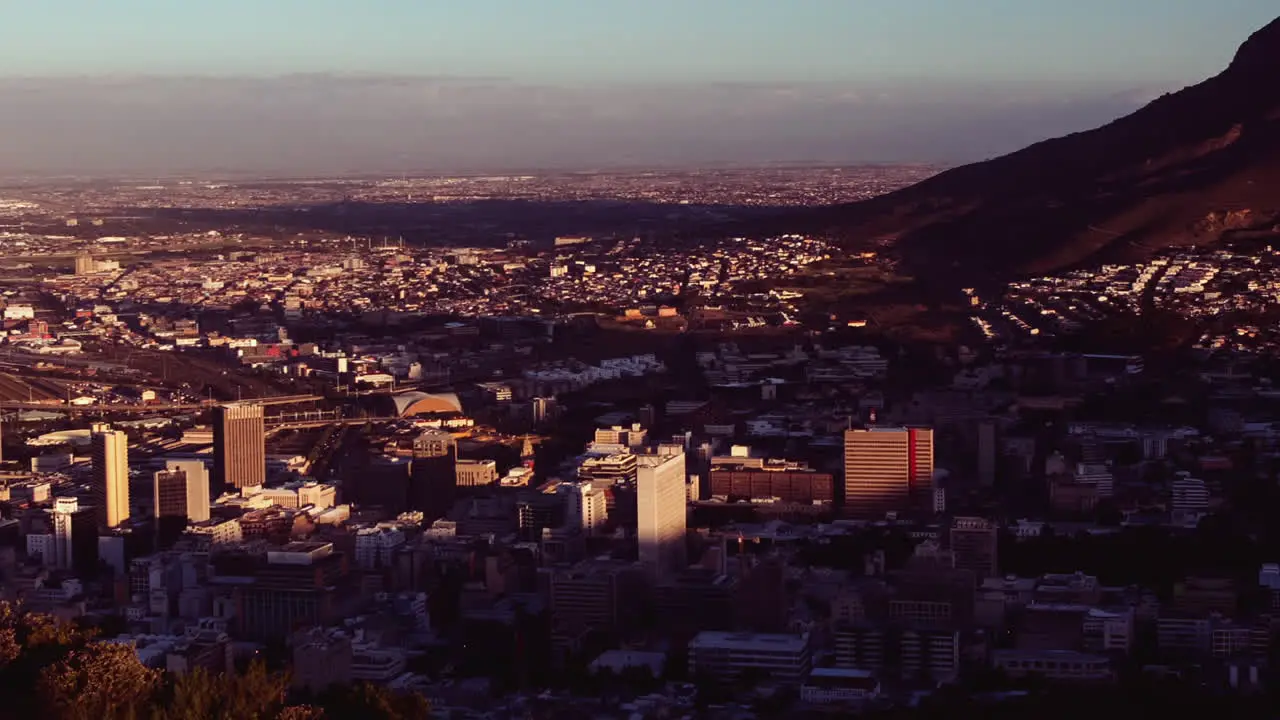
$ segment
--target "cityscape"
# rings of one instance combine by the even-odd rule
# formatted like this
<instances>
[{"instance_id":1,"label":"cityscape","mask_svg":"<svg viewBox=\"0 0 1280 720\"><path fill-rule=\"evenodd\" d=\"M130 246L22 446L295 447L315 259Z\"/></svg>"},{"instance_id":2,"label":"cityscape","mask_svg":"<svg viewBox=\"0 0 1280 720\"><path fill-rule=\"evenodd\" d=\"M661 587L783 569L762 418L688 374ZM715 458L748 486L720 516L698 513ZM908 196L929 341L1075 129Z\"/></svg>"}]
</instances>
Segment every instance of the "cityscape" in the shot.
<instances>
[{"instance_id":1,"label":"cityscape","mask_svg":"<svg viewBox=\"0 0 1280 720\"><path fill-rule=\"evenodd\" d=\"M10 718L583 718L656 719L1043 717L1170 712L1273 718L1280 691L1280 336L1280 208L1274 175L1280 94L1262 82L1280 73L1280 19L1250 36L1221 75L1131 109L1115 122L978 162L727 161L687 167L635 161L629 144L591 170L351 171L267 177L229 167L113 176L0 170L0 680ZM898 108L890 91L805 80L878 122L905 133L963 107L948 95ZM809 84L739 82L770 100L752 110L801 158L831 123L788 114ZM352 87L413 94L427 84L353 70ZM742 90L734 83L687 83L688 122L714 117L691 88ZM592 128L631 111L570 107ZM468 82L447 110L464 119L468 92L513 112ZM533 135L551 102L534 93L526 108ZM753 141L725 112L724 141ZM260 98L263 124L292 99ZM884 62L907 51L867 49Z\"/></svg>"},{"instance_id":2,"label":"cityscape","mask_svg":"<svg viewBox=\"0 0 1280 720\"><path fill-rule=\"evenodd\" d=\"M831 264L838 246L800 234L673 244L659 239L566 237L474 248L436 247L315 231L274 243L242 233L89 240L10 231L3 242L24 256L6 270L0 374L5 486L4 595L33 611L112 626L148 667L226 672L240 659L269 651L290 667L293 687L316 692L335 683L372 682L454 712L516 714L622 703L643 714L773 707L792 712L907 706L933 690L997 671L1014 692L1021 677L1107 686L1137 664L1192 662L1222 692L1248 693L1265 679L1269 613L1280 600L1280 557L1229 570L1197 564L1195 552L1139 573L1121 563L1135 543L1199 543L1208 521L1254 497L1239 470L1268 467L1273 399L1260 328L1209 344L1197 367L1147 367L1142 355L1055 350L1053 341L1111 313L1163 309L1197 316L1248 308L1245 294L1225 306L1223 288L1248 285L1266 305L1266 254L1184 249L1143 264L1013 283L998 305L966 291L976 312L971 344L931 353L888 342L860 323L805 324L806 293L796 274Z\"/></svg>"}]
</instances>

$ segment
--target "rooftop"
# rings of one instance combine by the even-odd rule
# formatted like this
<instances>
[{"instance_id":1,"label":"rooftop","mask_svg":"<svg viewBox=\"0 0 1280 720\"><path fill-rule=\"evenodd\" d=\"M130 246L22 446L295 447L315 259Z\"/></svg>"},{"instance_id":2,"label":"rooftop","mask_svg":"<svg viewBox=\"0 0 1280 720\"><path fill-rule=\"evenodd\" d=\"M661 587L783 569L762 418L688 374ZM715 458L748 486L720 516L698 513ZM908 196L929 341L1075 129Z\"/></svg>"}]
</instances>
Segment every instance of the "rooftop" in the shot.
<instances>
[{"instance_id":1,"label":"rooftop","mask_svg":"<svg viewBox=\"0 0 1280 720\"><path fill-rule=\"evenodd\" d=\"M809 644L809 635L775 634L741 632L705 631L699 633L689 644L690 649L720 649L744 651L758 651L763 650L798 653L805 651Z\"/></svg>"}]
</instances>

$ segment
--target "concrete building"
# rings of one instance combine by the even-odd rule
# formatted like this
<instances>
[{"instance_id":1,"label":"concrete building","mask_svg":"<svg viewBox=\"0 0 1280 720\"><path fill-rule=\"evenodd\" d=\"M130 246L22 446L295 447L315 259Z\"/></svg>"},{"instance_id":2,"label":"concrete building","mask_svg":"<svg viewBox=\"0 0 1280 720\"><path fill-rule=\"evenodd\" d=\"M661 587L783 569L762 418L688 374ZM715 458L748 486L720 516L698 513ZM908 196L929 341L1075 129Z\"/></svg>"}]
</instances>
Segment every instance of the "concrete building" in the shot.
<instances>
[{"instance_id":1,"label":"concrete building","mask_svg":"<svg viewBox=\"0 0 1280 720\"><path fill-rule=\"evenodd\" d=\"M442 517L452 505L456 494L457 483L456 472L456 444L452 434L441 430L427 430L414 439L408 479L407 494L408 509L421 512L430 519Z\"/></svg>"},{"instance_id":2,"label":"concrete building","mask_svg":"<svg viewBox=\"0 0 1280 720\"><path fill-rule=\"evenodd\" d=\"M707 631L696 635L688 645L690 668L696 673L704 672L718 679L732 681L746 673L758 675L761 679L784 684L799 686L810 673L812 662L812 654L809 635L746 633Z\"/></svg>"},{"instance_id":3,"label":"concrete building","mask_svg":"<svg viewBox=\"0 0 1280 720\"><path fill-rule=\"evenodd\" d=\"M210 547L233 545L239 543L243 540L243 533L239 521L235 519L212 519L190 526L187 531L187 536L194 540L202 541Z\"/></svg>"},{"instance_id":4,"label":"concrete building","mask_svg":"<svg viewBox=\"0 0 1280 720\"><path fill-rule=\"evenodd\" d=\"M266 551L266 564L255 563L252 582L241 589L238 621L239 631L244 637L260 641L287 637L293 628L334 623L341 617L340 589L349 570L344 554L334 551L333 544L317 542L292 542L277 549Z\"/></svg>"},{"instance_id":5,"label":"concrete building","mask_svg":"<svg viewBox=\"0 0 1280 720\"><path fill-rule=\"evenodd\" d=\"M815 705L836 705L858 707L879 697L880 693L880 684L871 671L839 668L814 668L800 689L800 697L803 702Z\"/></svg>"},{"instance_id":6,"label":"concrete building","mask_svg":"<svg viewBox=\"0 0 1280 720\"><path fill-rule=\"evenodd\" d=\"M297 489L299 507L311 506L319 512L333 507L336 503L336 487L328 484L314 483L306 483Z\"/></svg>"},{"instance_id":7,"label":"concrete building","mask_svg":"<svg viewBox=\"0 0 1280 720\"><path fill-rule=\"evenodd\" d=\"M98 532L96 514L93 508L80 508L76 498L55 498L50 517L52 533L31 533L25 536L27 556L39 557L44 568L73 571L85 575L95 572L98 560Z\"/></svg>"},{"instance_id":8,"label":"concrete building","mask_svg":"<svg viewBox=\"0 0 1280 720\"><path fill-rule=\"evenodd\" d=\"M979 422L977 430L977 478L980 485L984 487L992 487L995 483L998 453L997 427L994 420L987 419Z\"/></svg>"},{"instance_id":9,"label":"concrete building","mask_svg":"<svg viewBox=\"0 0 1280 720\"><path fill-rule=\"evenodd\" d=\"M153 487L154 513L157 518L187 518L187 503L186 492L187 481L186 472L179 470L162 470L153 473Z\"/></svg>"},{"instance_id":10,"label":"concrete building","mask_svg":"<svg viewBox=\"0 0 1280 720\"><path fill-rule=\"evenodd\" d=\"M265 414L263 405L249 402L220 405L214 409L214 479L220 486L239 488L261 486L265 483L266 465L265 440Z\"/></svg>"},{"instance_id":11,"label":"concrete building","mask_svg":"<svg viewBox=\"0 0 1280 720\"><path fill-rule=\"evenodd\" d=\"M81 276L94 274L97 270L97 264L92 255L88 253L78 253L75 258L74 270L76 275Z\"/></svg>"},{"instance_id":12,"label":"concrete building","mask_svg":"<svg viewBox=\"0 0 1280 720\"><path fill-rule=\"evenodd\" d=\"M1127 655L1132 649L1135 631L1135 614L1133 608L1127 607L1114 610L1105 610L1091 607L1084 619L1083 633L1084 639L1083 647L1084 651L1108 655Z\"/></svg>"},{"instance_id":13,"label":"concrete building","mask_svg":"<svg viewBox=\"0 0 1280 720\"><path fill-rule=\"evenodd\" d=\"M579 479L611 485L633 481L637 478L637 456L629 452L620 452L600 457L590 457L583 461L579 467L578 474Z\"/></svg>"},{"instance_id":14,"label":"concrete building","mask_svg":"<svg viewBox=\"0 0 1280 720\"><path fill-rule=\"evenodd\" d=\"M637 455L637 498L639 557L641 562L651 570L660 581L669 579L686 568L686 518L687 496L685 485L685 455L680 453L666 456L650 455Z\"/></svg>"},{"instance_id":15,"label":"concrete building","mask_svg":"<svg viewBox=\"0 0 1280 720\"><path fill-rule=\"evenodd\" d=\"M52 539L52 555L44 558L44 564L49 567L68 569L72 567L74 556L74 550L72 541L73 533L73 519L79 510L78 501L74 498L60 498L55 499L52 515L54 528Z\"/></svg>"},{"instance_id":16,"label":"concrete building","mask_svg":"<svg viewBox=\"0 0 1280 720\"><path fill-rule=\"evenodd\" d=\"M319 628L315 628L295 634L292 644L291 682L294 688L307 690L314 693L324 692L332 686L349 684L352 679L352 669L353 651L351 639L345 633Z\"/></svg>"},{"instance_id":17,"label":"concrete building","mask_svg":"<svg viewBox=\"0 0 1280 720\"><path fill-rule=\"evenodd\" d=\"M988 577L995 577L998 573L998 530L995 524L983 518L967 517L958 517L953 520L949 533L950 547L953 555L955 568L973 572L979 584Z\"/></svg>"},{"instance_id":18,"label":"concrete building","mask_svg":"<svg viewBox=\"0 0 1280 720\"><path fill-rule=\"evenodd\" d=\"M830 473L816 472L805 464L784 460L768 460L757 458L712 458L709 476L711 496L729 499L772 500L807 505L830 505L834 495L834 478Z\"/></svg>"},{"instance_id":19,"label":"concrete building","mask_svg":"<svg viewBox=\"0 0 1280 720\"><path fill-rule=\"evenodd\" d=\"M1002 670L1010 677L1019 678L1036 675L1059 682L1106 683L1115 679L1108 657L1067 650L1046 650L1032 651L1000 649L992 653L992 665Z\"/></svg>"},{"instance_id":20,"label":"concrete building","mask_svg":"<svg viewBox=\"0 0 1280 720\"><path fill-rule=\"evenodd\" d=\"M604 445L619 445L633 450L638 450L644 446L648 438L648 432L639 423L635 423L631 427L613 426L609 428L597 428L594 435L594 443Z\"/></svg>"},{"instance_id":21,"label":"concrete building","mask_svg":"<svg viewBox=\"0 0 1280 720\"><path fill-rule=\"evenodd\" d=\"M933 430L925 428L874 428L846 430L844 438L845 462L845 508L847 513L856 517L877 518L887 513L931 508L933 500L932 480L934 472Z\"/></svg>"},{"instance_id":22,"label":"concrete building","mask_svg":"<svg viewBox=\"0 0 1280 720\"><path fill-rule=\"evenodd\" d=\"M493 485L499 480L495 461L491 460L457 459L455 465L456 482L458 487L479 487Z\"/></svg>"},{"instance_id":23,"label":"concrete building","mask_svg":"<svg viewBox=\"0 0 1280 720\"><path fill-rule=\"evenodd\" d=\"M192 522L203 522L208 520L210 516L209 482L203 464L197 461L188 462L170 462L168 469L154 473L153 483L154 510L156 518L184 518Z\"/></svg>"},{"instance_id":24,"label":"concrete building","mask_svg":"<svg viewBox=\"0 0 1280 720\"><path fill-rule=\"evenodd\" d=\"M111 430L106 426L95 426L92 438L92 487L93 499L99 527L103 529L117 527L129 519L129 494L128 439L124 432Z\"/></svg>"},{"instance_id":25,"label":"concrete building","mask_svg":"<svg viewBox=\"0 0 1280 720\"><path fill-rule=\"evenodd\" d=\"M363 528L357 531L355 541L355 554L357 565L363 569L372 570L390 567L392 555L396 549L404 545L406 540L404 532L400 528L390 524L382 524L373 528Z\"/></svg>"},{"instance_id":26,"label":"concrete building","mask_svg":"<svg viewBox=\"0 0 1280 720\"><path fill-rule=\"evenodd\" d=\"M569 567L543 570L548 590L553 630L556 634L573 635L587 630L613 634L621 629L638 607L636 600L641 596L646 581L641 571L632 564L610 560L586 560Z\"/></svg>"},{"instance_id":27,"label":"concrete building","mask_svg":"<svg viewBox=\"0 0 1280 720\"><path fill-rule=\"evenodd\" d=\"M1173 522L1179 524L1188 523L1193 524L1199 520L1208 510L1210 494L1203 480L1183 476L1173 481L1170 490L1170 515Z\"/></svg>"},{"instance_id":28,"label":"concrete building","mask_svg":"<svg viewBox=\"0 0 1280 720\"><path fill-rule=\"evenodd\" d=\"M607 499L605 489L596 487L587 481L576 483L565 483L561 487L566 503L566 512L565 521L567 526L579 530L588 535L593 535L601 531L607 518Z\"/></svg>"},{"instance_id":29,"label":"concrete building","mask_svg":"<svg viewBox=\"0 0 1280 720\"><path fill-rule=\"evenodd\" d=\"M192 522L204 522L210 518L210 501L211 493L210 474L204 460L170 460L166 462L166 469L171 472L177 471L184 472L186 479L186 512L188 519Z\"/></svg>"}]
</instances>

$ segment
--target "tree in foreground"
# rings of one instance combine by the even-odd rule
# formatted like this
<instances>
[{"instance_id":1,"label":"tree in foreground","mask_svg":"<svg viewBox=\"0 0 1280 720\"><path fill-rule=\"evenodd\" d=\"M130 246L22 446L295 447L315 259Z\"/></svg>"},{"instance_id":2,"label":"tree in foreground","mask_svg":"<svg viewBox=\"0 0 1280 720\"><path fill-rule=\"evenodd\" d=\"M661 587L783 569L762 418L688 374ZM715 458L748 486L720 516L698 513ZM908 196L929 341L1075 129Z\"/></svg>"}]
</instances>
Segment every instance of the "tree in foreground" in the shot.
<instances>
[{"instance_id":1,"label":"tree in foreground","mask_svg":"<svg viewBox=\"0 0 1280 720\"><path fill-rule=\"evenodd\" d=\"M155 670L142 665L132 645L95 640L93 632L46 615L25 612L5 602L0 607L0 720L39 718L51 720L339 720L347 717L374 720L426 720L431 707L420 694L397 694L383 687L362 683L334 688L312 704L288 704L288 674L269 672L263 663L255 662L243 673L213 674L200 668L180 676Z\"/></svg>"},{"instance_id":2,"label":"tree in foreground","mask_svg":"<svg viewBox=\"0 0 1280 720\"><path fill-rule=\"evenodd\" d=\"M64 658L41 671L37 684L37 695L43 712L40 716L70 720L128 720L143 717L160 682L160 673L141 664L131 646L113 643L95 642L68 653Z\"/></svg>"}]
</instances>

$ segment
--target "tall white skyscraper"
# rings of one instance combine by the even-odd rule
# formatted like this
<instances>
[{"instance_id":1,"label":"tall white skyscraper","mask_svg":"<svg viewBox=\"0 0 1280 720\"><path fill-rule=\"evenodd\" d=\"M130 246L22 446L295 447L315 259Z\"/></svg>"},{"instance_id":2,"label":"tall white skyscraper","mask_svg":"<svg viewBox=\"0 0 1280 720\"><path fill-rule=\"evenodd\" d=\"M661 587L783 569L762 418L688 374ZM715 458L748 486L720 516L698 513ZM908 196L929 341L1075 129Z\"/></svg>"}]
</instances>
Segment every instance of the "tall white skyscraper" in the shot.
<instances>
[{"instance_id":1,"label":"tall white skyscraper","mask_svg":"<svg viewBox=\"0 0 1280 720\"><path fill-rule=\"evenodd\" d=\"M637 455L637 500L639 555L640 561L651 568L658 580L667 579L686 568L686 488L685 457L683 452L669 455Z\"/></svg>"},{"instance_id":2,"label":"tall white skyscraper","mask_svg":"<svg viewBox=\"0 0 1280 720\"><path fill-rule=\"evenodd\" d=\"M53 538L54 546L54 557L44 559L45 566L67 569L71 568L73 563L72 526L73 517L79 510L77 498L57 497L54 502L54 507L52 515L54 528Z\"/></svg>"},{"instance_id":3,"label":"tall white skyscraper","mask_svg":"<svg viewBox=\"0 0 1280 720\"><path fill-rule=\"evenodd\" d=\"M593 535L600 531L607 518L607 500L604 488L594 486L589 482L576 482L563 485L566 502L566 525L579 529L585 534Z\"/></svg>"},{"instance_id":4,"label":"tall white skyscraper","mask_svg":"<svg viewBox=\"0 0 1280 720\"><path fill-rule=\"evenodd\" d=\"M185 505L186 515L191 522L202 522L210 519L210 499L211 493L209 472L204 462L200 460L171 460L166 462L166 470L171 472L182 471L185 475L186 480L185 489Z\"/></svg>"},{"instance_id":5,"label":"tall white skyscraper","mask_svg":"<svg viewBox=\"0 0 1280 720\"><path fill-rule=\"evenodd\" d=\"M110 430L108 426L98 425L93 428L92 443L92 488L95 510L100 528L115 528L129 519L129 489L128 444L127 436L121 431Z\"/></svg>"}]
</instances>

